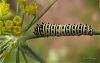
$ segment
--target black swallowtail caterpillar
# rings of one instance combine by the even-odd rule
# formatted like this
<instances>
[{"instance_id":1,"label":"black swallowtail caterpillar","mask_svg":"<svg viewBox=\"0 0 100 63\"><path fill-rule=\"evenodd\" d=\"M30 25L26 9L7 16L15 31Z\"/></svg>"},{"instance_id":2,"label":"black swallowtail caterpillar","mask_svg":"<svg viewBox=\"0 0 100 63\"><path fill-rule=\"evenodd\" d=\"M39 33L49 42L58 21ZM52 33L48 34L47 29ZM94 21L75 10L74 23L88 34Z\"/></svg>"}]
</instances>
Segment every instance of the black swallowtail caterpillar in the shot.
<instances>
[{"instance_id":1,"label":"black swallowtail caterpillar","mask_svg":"<svg viewBox=\"0 0 100 63\"><path fill-rule=\"evenodd\" d=\"M36 35L43 36L48 36L46 37L51 36L77 36L84 35L88 35L92 36L93 34L93 30L91 26L91 25L84 24L86 25L82 24L63 24L65 25L57 24L51 24L47 23L49 24L41 23L43 24L37 24L36 28L35 26L34 28L34 32L32 32Z\"/></svg>"}]
</instances>

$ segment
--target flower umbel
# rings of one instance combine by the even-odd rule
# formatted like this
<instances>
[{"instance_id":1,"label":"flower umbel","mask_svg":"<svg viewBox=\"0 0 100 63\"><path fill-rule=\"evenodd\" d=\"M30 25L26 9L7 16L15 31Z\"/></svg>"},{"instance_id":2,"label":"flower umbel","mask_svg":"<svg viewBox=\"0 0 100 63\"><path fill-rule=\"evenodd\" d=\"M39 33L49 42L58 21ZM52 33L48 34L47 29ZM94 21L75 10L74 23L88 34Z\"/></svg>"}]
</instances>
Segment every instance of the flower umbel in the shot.
<instances>
[{"instance_id":1,"label":"flower umbel","mask_svg":"<svg viewBox=\"0 0 100 63\"><path fill-rule=\"evenodd\" d=\"M0 3L0 19L6 14L7 14L10 8L10 4L6 3Z\"/></svg>"},{"instance_id":2,"label":"flower umbel","mask_svg":"<svg viewBox=\"0 0 100 63\"><path fill-rule=\"evenodd\" d=\"M21 27L19 26L15 26L13 29L13 33L16 35L20 35L22 31Z\"/></svg>"},{"instance_id":3,"label":"flower umbel","mask_svg":"<svg viewBox=\"0 0 100 63\"><path fill-rule=\"evenodd\" d=\"M28 13L28 15L33 14L31 15L36 15L37 11L37 5L34 1L34 3L29 4L31 5L26 6L25 11L25 13Z\"/></svg>"},{"instance_id":4,"label":"flower umbel","mask_svg":"<svg viewBox=\"0 0 100 63\"><path fill-rule=\"evenodd\" d=\"M21 26L23 22L22 18L19 16L15 16L13 20L14 24L18 26Z\"/></svg>"},{"instance_id":5,"label":"flower umbel","mask_svg":"<svg viewBox=\"0 0 100 63\"><path fill-rule=\"evenodd\" d=\"M8 19L5 23L5 28L7 29L11 29L12 28L14 24L13 25L13 21L9 20Z\"/></svg>"}]
</instances>

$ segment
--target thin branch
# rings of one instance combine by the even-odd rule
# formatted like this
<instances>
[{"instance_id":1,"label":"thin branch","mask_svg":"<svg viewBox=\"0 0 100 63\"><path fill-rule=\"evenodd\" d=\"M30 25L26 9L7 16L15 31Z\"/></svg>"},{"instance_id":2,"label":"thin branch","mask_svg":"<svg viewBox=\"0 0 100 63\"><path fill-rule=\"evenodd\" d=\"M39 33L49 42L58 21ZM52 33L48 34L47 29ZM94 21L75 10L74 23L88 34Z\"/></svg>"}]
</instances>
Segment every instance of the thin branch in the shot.
<instances>
[{"instance_id":1,"label":"thin branch","mask_svg":"<svg viewBox=\"0 0 100 63\"><path fill-rule=\"evenodd\" d=\"M24 29L24 33L29 30L32 25L32 22L28 24L28 26ZM35 20L36 16L32 19L32 21Z\"/></svg>"},{"instance_id":2,"label":"thin branch","mask_svg":"<svg viewBox=\"0 0 100 63\"><path fill-rule=\"evenodd\" d=\"M22 55L26 63L28 63L28 61L25 55L25 53L21 50Z\"/></svg>"},{"instance_id":3,"label":"thin branch","mask_svg":"<svg viewBox=\"0 0 100 63\"><path fill-rule=\"evenodd\" d=\"M44 61L43 58L37 54L37 53L27 46L25 46L25 45L21 47L22 51L26 53L24 54L26 54L32 58L35 59L41 63L45 63L45 59Z\"/></svg>"},{"instance_id":4,"label":"thin branch","mask_svg":"<svg viewBox=\"0 0 100 63\"><path fill-rule=\"evenodd\" d=\"M24 23L25 16L24 12L23 14L22 12L22 17ZM26 5L25 3L23 9L25 9ZM21 26L22 28L23 24L23 22Z\"/></svg>"},{"instance_id":5,"label":"thin branch","mask_svg":"<svg viewBox=\"0 0 100 63\"><path fill-rule=\"evenodd\" d=\"M16 14L18 14L19 8L19 4L18 0L17 1L16 10Z\"/></svg>"},{"instance_id":6,"label":"thin branch","mask_svg":"<svg viewBox=\"0 0 100 63\"><path fill-rule=\"evenodd\" d=\"M94 30L93 35L100 35L100 32L99 31L95 31Z\"/></svg>"},{"instance_id":7,"label":"thin branch","mask_svg":"<svg viewBox=\"0 0 100 63\"><path fill-rule=\"evenodd\" d=\"M45 36L39 36L32 34L27 34L29 35L21 36L20 39L22 39L29 40L35 38L33 39L38 38L43 38Z\"/></svg>"},{"instance_id":8,"label":"thin branch","mask_svg":"<svg viewBox=\"0 0 100 63\"><path fill-rule=\"evenodd\" d=\"M20 57L19 52L19 46L16 53L16 63L20 63L20 58L19 55Z\"/></svg>"}]
</instances>

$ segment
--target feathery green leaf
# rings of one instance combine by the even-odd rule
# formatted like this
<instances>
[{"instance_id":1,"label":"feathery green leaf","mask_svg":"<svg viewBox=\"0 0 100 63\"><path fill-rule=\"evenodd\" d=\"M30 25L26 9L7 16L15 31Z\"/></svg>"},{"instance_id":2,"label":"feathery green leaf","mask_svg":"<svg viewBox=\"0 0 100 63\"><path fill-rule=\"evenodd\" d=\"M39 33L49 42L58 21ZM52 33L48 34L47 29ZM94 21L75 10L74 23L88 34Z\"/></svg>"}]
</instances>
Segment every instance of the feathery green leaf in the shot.
<instances>
[{"instance_id":1,"label":"feathery green leaf","mask_svg":"<svg viewBox=\"0 0 100 63\"><path fill-rule=\"evenodd\" d=\"M27 46L26 47L25 45L21 47L21 50L26 53L26 54L34 59L38 60L40 63L45 63L45 61L37 54L33 51Z\"/></svg>"}]
</instances>

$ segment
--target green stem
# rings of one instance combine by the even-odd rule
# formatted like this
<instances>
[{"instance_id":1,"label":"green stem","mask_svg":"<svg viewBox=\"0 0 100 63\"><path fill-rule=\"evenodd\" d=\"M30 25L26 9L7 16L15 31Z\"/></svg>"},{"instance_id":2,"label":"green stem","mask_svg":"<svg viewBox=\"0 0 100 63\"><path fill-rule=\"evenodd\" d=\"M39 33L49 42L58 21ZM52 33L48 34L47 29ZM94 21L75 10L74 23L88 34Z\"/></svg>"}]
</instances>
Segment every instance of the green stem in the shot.
<instances>
[{"instance_id":1,"label":"green stem","mask_svg":"<svg viewBox=\"0 0 100 63\"><path fill-rule=\"evenodd\" d=\"M28 61L23 51L21 49L21 52L26 63L28 63Z\"/></svg>"},{"instance_id":2,"label":"green stem","mask_svg":"<svg viewBox=\"0 0 100 63\"><path fill-rule=\"evenodd\" d=\"M19 50L19 46L16 53L16 63L20 63L20 58L19 55L20 57Z\"/></svg>"},{"instance_id":3,"label":"green stem","mask_svg":"<svg viewBox=\"0 0 100 63\"><path fill-rule=\"evenodd\" d=\"M17 1L16 10L16 14L18 14L19 8L19 4L18 0Z\"/></svg>"},{"instance_id":4,"label":"green stem","mask_svg":"<svg viewBox=\"0 0 100 63\"><path fill-rule=\"evenodd\" d=\"M33 39L38 38L43 38L45 36L33 36L29 35L31 36L26 37L27 40L31 39L35 38Z\"/></svg>"},{"instance_id":5,"label":"green stem","mask_svg":"<svg viewBox=\"0 0 100 63\"><path fill-rule=\"evenodd\" d=\"M30 24L28 24L28 25L24 30L24 32L28 31L32 25L33 20L35 20L36 16L32 19L32 20Z\"/></svg>"},{"instance_id":6,"label":"green stem","mask_svg":"<svg viewBox=\"0 0 100 63\"><path fill-rule=\"evenodd\" d=\"M100 35L100 32L99 31L95 31L94 30L93 35Z\"/></svg>"},{"instance_id":7,"label":"green stem","mask_svg":"<svg viewBox=\"0 0 100 63\"><path fill-rule=\"evenodd\" d=\"M38 36L33 34L29 34L21 37L20 38L20 39L29 40L35 38L33 39L37 38L41 38L45 36Z\"/></svg>"},{"instance_id":8,"label":"green stem","mask_svg":"<svg viewBox=\"0 0 100 63\"><path fill-rule=\"evenodd\" d=\"M25 14L22 13L22 17L24 21ZM23 6L23 9L25 9L26 5L25 3Z\"/></svg>"},{"instance_id":9,"label":"green stem","mask_svg":"<svg viewBox=\"0 0 100 63\"><path fill-rule=\"evenodd\" d=\"M44 59L40 56L30 48L28 46L24 45L21 47L23 52L25 52L25 54L26 54L32 58L37 60L38 61L40 62L38 63L45 63L45 60L42 60Z\"/></svg>"},{"instance_id":10,"label":"green stem","mask_svg":"<svg viewBox=\"0 0 100 63\"><path fill-rule=\"evenodd\" d=\"M22 13L22 18L24 23L25 14ZM24 10L26 6L26 3L23 8ZM23 24L23 22L21 26L22 28Z\"/></svg>"}]
</instances>

